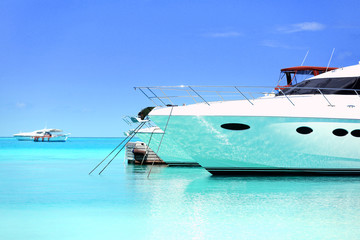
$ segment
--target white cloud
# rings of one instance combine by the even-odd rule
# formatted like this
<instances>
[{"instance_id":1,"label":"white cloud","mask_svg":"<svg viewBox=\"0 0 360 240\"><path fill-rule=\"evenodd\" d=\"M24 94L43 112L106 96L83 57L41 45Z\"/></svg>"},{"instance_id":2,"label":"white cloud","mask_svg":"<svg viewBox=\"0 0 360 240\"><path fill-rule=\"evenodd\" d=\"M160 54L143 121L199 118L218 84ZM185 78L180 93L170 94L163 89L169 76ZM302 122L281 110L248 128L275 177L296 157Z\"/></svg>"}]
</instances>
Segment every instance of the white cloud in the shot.
<instances>
[{"instance_id":1,"label":"white cloud","mask_svg":"<svg viewBox=\"0 0 360 240\"><path fill-rule=\"evenodd\" d=\"M258 44L262 45L261 46L273 48L293 49L301 50L308 49L302 46L296 46L285 44L282 42L276 40L272 40L266 39L268 40L264 40Z\"/></svg>"},{"instance_id":2,"label":"white cloud","mask_svg":"<svg viewBox=\"0 0 360 240\"><path fill-rule=\"evenodd\" d=\"M300 23L283 26L277 28L278 31L284 33L292 33L306 31L320 31L324 29L325 29L325 25L317 22L302 22L304 23Z\"/></svg>"},{"instance_id":3,"label":"white cloud","mask_svg":"<svg viewBox=\"0 0 360 240\"><path fill-rule=\"evenodd\" d=\"M283 44L277 41L271 40L265 40L263 41L259 44L266 47L277 48L285 48L287 49L292 48L290 46Z\"/></svg>"},{"instance_id":4,"label":"white cloud","mask_svg":"<svg viewBox=\"0 0 360 240\"><path fill-rule=\"evenodd\" d=\"M356 30L360 28L360 26L356 25L336 25L332 27L335 27L333 28L342 29L354 29Z\"/></svg>"},{"instance_id":5,"label":"white cloud","mask_svg":"<svg viewBox=\"0 0 360 240\"><path fill-rule=\"evenodd\" d=\"M344 51L339 53L338 52L337 57L338 59L343 60L352 56L353 55L352 52L348 51Z\"/></svg>"},{"instance_id":6,"label":"white cloud","mask_svg":"<svg viewBox=\"0 0 360 240\"><path fill-rule=\"evenodd\" d=\"M205 34L205 36L215 38L220 38L237 37L242 36L243 34L239 32L233 31L228 31L230 32L225 32L211 33Z\"/></svg>"},{"instance_id":7,"label":"white cloud","mask_svg":"<svg viewBox=\"0 0 360 240\"><path fill-rule=\"evenodd\" d=\"M90 109L86 107L85 107L80 110L80 111L84 113L91 112L91 109Z\"/></svg>"},{"instance_id":8,"label":"white cloud","mask_svg":"<svg viewBox=\"0 0 360 240\"><path fill-rule=\"evenodd\" d=\"M26 104L22 102L18 102L17 104L16 102L16 107L19 108L25 108L26 106Z\"/></svg>"}]
</instances>

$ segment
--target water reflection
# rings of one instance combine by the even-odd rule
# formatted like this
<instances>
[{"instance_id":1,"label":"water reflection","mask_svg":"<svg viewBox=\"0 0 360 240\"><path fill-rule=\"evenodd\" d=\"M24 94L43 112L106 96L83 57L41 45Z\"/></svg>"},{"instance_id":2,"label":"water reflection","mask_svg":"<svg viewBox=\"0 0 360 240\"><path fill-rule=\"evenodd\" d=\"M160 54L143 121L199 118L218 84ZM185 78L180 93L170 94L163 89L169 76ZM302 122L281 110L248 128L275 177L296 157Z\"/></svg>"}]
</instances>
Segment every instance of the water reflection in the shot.
<instances>
[{"instance_id":1,"label":"water reflection","mask_svg":"<svg viewBox=\"0 0 360 240\"><path fill-rule=\"evenodd\" d=\"M187 238L191 236L197 239L219 238L260 239L276 238L287 239L317 239L336 238L346 235L354 238L353 232L358 232L360 211L360 178L354 177L214 177L208 174L205 170L197 168L158 168L159 173L146 179L144 170L136 172L144 177L135 178L137 182L134 186L139 194L143 195L145 220L151 227L148 235L154 238L166 238L171 231L172 236ZM167 232L163 229L172 229ZM147 169L136 167L134 169Z\"/></svg>"},{"instance_id":2,"label":"water reflection","mask_svg":"<svg viewBox=\"0 0 360 240\"><path fill-rule=\"evenodd\" d=\"M189 184L186 191L193 192L208 192L219 191L226 192L230 191L237 192L256 192L260 193L279 192L294 192L313 191L317 189L324 191L343 191L346 189L355 189L360 187L360 177L348 176L350 177L328 177L300 176L286 176L254 177L232 177L210 176L205 178L196 179Z\"/></svg>"}]
</instances>

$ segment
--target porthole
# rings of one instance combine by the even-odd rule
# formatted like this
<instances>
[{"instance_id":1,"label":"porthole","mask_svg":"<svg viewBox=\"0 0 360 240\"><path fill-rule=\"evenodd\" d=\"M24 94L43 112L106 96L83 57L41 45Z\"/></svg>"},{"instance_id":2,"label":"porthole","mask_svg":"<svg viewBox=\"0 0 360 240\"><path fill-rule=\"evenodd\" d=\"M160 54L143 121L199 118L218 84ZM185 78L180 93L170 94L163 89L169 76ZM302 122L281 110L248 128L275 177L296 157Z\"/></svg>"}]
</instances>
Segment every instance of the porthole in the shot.
<instances>
[{"instance_id":1,"label":"porthole","mask_svg":"<svg viewBox=\"0 0 360 240\"><path fill-rule=\"evenodd\" d=\"M347 135L348 133L348 131L344 129L338 128L340 129L335 129L332 133L337 136L341 137Z\"/></svg>"},{"instance_id":2,"label":"porthole","mask_svg":"<svg viewBox=\"0 0 360 240\"><path fill-rule=\"evenodd\" d=\"M222 124L221 127L228 130L246 130L250 128L250 126L245 124L235 123L225 123L227 124Z\"/></svg>"},{"instance_id":3,"label":"porthole","mask_svg":"<svg viewBox=\"0 0 360 240\"><path fill-rule=\"evenodd\" d=\"M352 136L356 137L360 137L360 129L355 129L357 130L353 130L351 133Z\"/></svg>"},{"instance_id":4,"label":"porthole","mask_svg":"<svg viewBox=\"0 0 360 240\"><path fill-rule=\"evenodd\" d=\"M309 127L302 126L302 127L297 128L296 131L301 134L309 134L314 131Z\"/></svg>"}]
</instances>

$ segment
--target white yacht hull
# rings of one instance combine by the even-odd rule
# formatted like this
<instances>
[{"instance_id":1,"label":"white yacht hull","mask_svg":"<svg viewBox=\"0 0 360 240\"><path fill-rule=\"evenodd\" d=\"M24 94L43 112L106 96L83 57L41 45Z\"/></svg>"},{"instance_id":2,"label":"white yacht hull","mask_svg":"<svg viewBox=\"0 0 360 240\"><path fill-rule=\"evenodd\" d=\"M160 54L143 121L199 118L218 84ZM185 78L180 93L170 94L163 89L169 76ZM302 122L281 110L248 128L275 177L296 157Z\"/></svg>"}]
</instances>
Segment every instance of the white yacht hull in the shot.
<instances>
[{"instance_id":1,"label":"white yacht hull","mask_svg":"<svg viewBox=\"0 0 360 240\"><path fill-rule=\"evenodd\" d=\"M135 134L139 138L147 145L149 144L149 147L162 159L167 163L171 164L176 163L180 164L185 163L196 163L183 149L179 147L177 143L172 140L168 135L164 135L162 140L163 132L155 131L152 134L152 131L142 131L147 129L142 129Z\"/></svg>"},{"instance_id":2,"label":"white yacht hull","mask_svg":"<svg viewBox=\"0 0 360 240\"><path fill-rule=\"evenodd\" d=\"M44 142L64 142L68 139L68 135L62 135L60 136L50 136L52 137L44 136L13 136L19 141L27 141Z\"/></svg>"},{"instance_id":3,"label":"white yacht hull","mask_svg":"<svg viewBox=\"0 0 360 240\"><path fill-rule=\"evenodd\" d=\"M65 142L68 138L68 136L66 135L59 135L61 136L56 136L46 137L48 136L42 137L33 137L33 141L38 142Z\"/></svg>"},{"instance_id":4,"label":"white yacht hull","mask_svg":"<svg viewBox=\"0 0 360 240\"><path fill-rule=\"evenodd\" d=\"M213 174L311 174L318 173L327 174L331 173L340 174L360 174L360 121L357 107L360 100L358 96L327 96L335 103L332 107L325 103L321 95L314 96L291 97L292 104L284 97L279 97L256 99L253 106L246 101L220 102L208 104L196 104L187 106L173 107L173 111L165 133L193 159ZM160 127L164 129L172 107L154 109L150 114L150 118ZM231 130L221 127L230 123L242 124L250 127L248 129L238 130ZM311 132L306 134L297 132L300 127L310 128ZM340 131L341 136L334 135L334 130ZM267 109L271 105L272 110ZM336 118L340 115L344 118Z\"/></svg>"},{"instance_id":5,"label":"white yacht hull","mask_svg":"<svg viewBox=\"0 0 360 240\"><path fill-rule=\"evenodd\" d=\"M33 141L32 137L28 136L13 136L19 141Z\"/></svg>"}]
</instances>

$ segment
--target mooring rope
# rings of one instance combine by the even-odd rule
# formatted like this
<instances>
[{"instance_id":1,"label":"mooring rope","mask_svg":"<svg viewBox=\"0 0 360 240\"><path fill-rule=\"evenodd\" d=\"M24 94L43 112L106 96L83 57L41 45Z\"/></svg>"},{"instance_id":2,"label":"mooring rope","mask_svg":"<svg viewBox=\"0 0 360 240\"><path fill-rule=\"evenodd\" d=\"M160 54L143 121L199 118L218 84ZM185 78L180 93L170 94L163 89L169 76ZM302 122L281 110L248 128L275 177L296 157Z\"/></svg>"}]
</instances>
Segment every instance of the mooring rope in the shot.
<instances>
[{"instance_id":1,"label":"mooring rope","mask_svg":"<svg viewBox=\"0 0 360 240\"><path fill-rule=\"evenodd\" d=\"M172 114L173 109L173 105L172 107L165 127L164 129L164 132L160 141L156 154L158 157L158 153L166 131L170 118ZM154 160L149 171L147 178L149 178L150 175L155 162Z\"/></svg>"},{"instance_id":2,"label":"mooring rope","mask_svg":"<svg viewBox=\"0 0 360 240\"><path fill-rule=\"evenodd\" d=\"M153 134L156 129L155 127L150 136L150 139L149 139L145 154L143 157L143 158L140 165L143 165L143 163L145 159L145 158L148 154L149 148L150 148L150 144Z\"/></svg>"},{"instance_id":3,"label":"mooring rope","mask_svg":"<svg viewBox=\"0 0 360 240\"><path fill-rule=\"evenodd\" d=\"M116 157L123 149L130 140L135 136L137 131L143 127L146 122L142 122L144 123L141 123L136 131L133 131L133 133L130 138L123 146L116 154L105 166L99 173L100 176L101 174L109 165Z\"/></svg>"},{"instance_id":4,"label":"mooring rope","mask_svg":"<svg viewBox=\"0 0 360 240\"><path fill-rule=\"evenodd\" d=\"M135 135L138 130L146 123L144 122L142 123L130 134L118 145L100 162L90 173L89 171L89 175L91 175L91 173L101 165L112 153L132 135ZM129 141L130 141L132 137L131 137Z\"/></svg>"}]
</instances>

